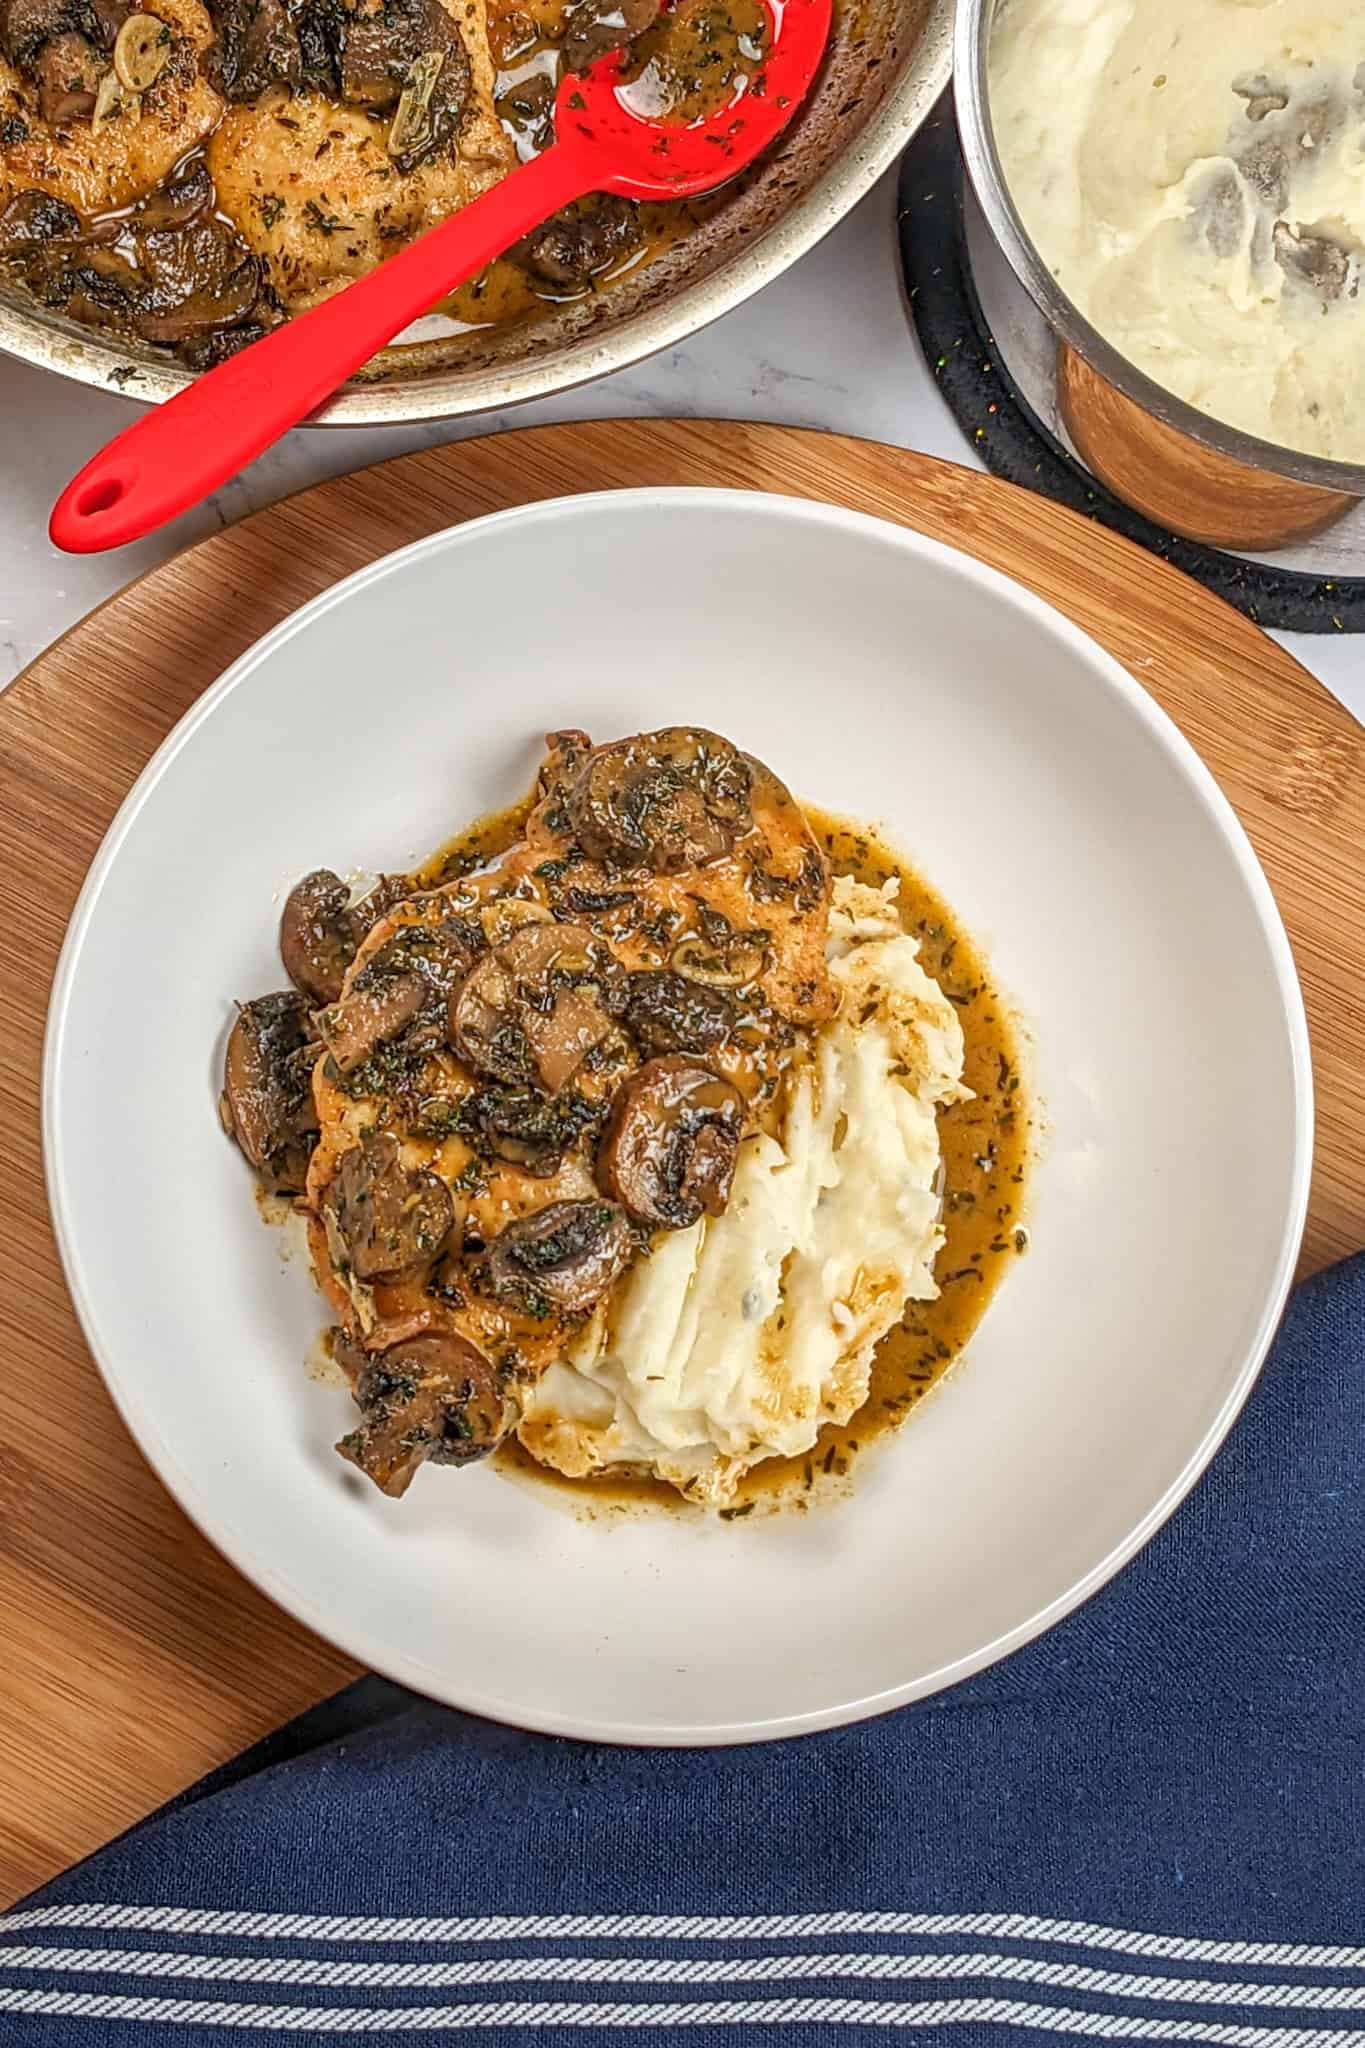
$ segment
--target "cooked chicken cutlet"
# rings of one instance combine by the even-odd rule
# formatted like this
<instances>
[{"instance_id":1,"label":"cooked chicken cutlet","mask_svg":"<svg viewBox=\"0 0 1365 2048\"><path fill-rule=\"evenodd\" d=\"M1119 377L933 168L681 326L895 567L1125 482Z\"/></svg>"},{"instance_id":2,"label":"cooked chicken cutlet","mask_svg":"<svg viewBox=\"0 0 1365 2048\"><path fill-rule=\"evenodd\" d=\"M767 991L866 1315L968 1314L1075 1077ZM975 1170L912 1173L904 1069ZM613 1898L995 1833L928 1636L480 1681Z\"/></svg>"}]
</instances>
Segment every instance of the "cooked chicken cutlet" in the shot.
<instances>
[{"instance_id":1,"label":"cooked chicken cutlet","mask_svg":"<svg viewBox=\"0 0 1365 2048\"><path fill-rule=\"evenodd\" d=\"M675 727L596 749L579 733L555 735L523 839L483 869L390 908L361 939L333 1001L314 1015L323 1051L313 1064L313 1113L319 1132L306 1179L316 1275L335 1312L364 1422L342 1448L387 1491L401 1492L422 1458L478 1456L516 1421L518 1388L561 1352L567 1335L657 1236L724 1209L741 1141L773 1112L784 1070L837 1003L824 956L831 891L826 862L799 807L770 771L710 733ZM320 987L336 971L330 943L346 914L311 877L304 920L287 920L286 956L298 981L300 931Z\"/></svg>"},{"instance_id":2,"label":"cooked chicken cutlet","mask_svg":"<svg viewBox=\"0 0 1365 2048\"><path fill-rule=\"evenodd\" d=\"M0 205L20 191L47 191L86 217L123 207L154 190L182 157L209 133L223 109L219 95L200 73L200 59L214 38L211 20L200 0L151 0L139 11L162 20L171 34L167 58L158 78L142 94L118 99L96 126L87 112L58 120L44 118L43 108L78 105L84 86L95 84L100 65L83 38L69 33L53 39L27 74L0 53Z\"/></svg>"},{"instance_id":3,"label":"cooked chicken cutlet","mask_svg":"<svg viewBox=\"0 0 1365 2048\"><path fill-rule=\"evenodd\" d=\"M209 143L207 157L221 207L264 263L269 281L288 310L300 310L374 267L397 248L469 203L516 163L515 151L495 114L484 0L430 0L448 17L467 61L460 69L460 103L445 139L405 167L402 154L394 155L395 96L382 81L354 80L347 104L311 89L296 90L287 101L231 105Z\"/></svg>"}]
</instances>

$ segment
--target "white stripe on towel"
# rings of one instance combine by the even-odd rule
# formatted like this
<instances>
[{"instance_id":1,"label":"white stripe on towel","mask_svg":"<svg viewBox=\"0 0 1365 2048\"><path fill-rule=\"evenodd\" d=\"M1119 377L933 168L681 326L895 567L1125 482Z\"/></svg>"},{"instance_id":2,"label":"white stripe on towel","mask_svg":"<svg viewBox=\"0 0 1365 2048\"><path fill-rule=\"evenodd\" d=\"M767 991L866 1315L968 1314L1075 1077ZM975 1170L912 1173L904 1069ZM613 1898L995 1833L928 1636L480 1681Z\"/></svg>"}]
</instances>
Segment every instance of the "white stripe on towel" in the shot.
<instances>
[{"instance_id":1,"label":"white stripe on towel","mask_svg":"<svg viewBox=\"0 0 1365 2048\"><path fill-rule=\"evenodd\" d=\"M1211 2048L1365 2048L1365 2031L1228 2025L1210 2020L1118 2015L1003 1999L977 1997L915 2003L817 1998L667 2004L644 2001L611 2005L535 2002L505 2002L393 2009L298 2007L0 1988L0 2011L175 2025L221 2026L285 2032L390 2033L488 2029L722 2027L815 2025L907 2029L965 2024L1014 2026L1048 2033L1116 2040L1213 2044Z\"/></svg>"},{"instance_id":2,"label":"white stripe on towel","mask_svg":"<svg viewBox=\"0 0 1365 2048\"><path fill-rule=\"evenodd\" d=\"M109 1948L66 1948L36 1945L0 1950L0 1970L324 1987L412 1988L495 1985L521 1982L640 1985L707 1985L843 1978L896 1982L961 1978L1005 1981L1119 1999L1218 2006L1343 2011L1365 2011L1365 1985L1192 1979L1105 1970L1084 1964L996 1954L798 1953L724 1958L612 1956L506 1956L442 1962L351 1961L253 1955L228 1956Z\"/></svg>"},{"instance_id":3,"label":"white stripe on towel","mask_svg":"<svg viewBox=\"0 0 1365 2048\"><path fill-rule=\"evenodd\" d=\"M494 1915L464 1918L345 1916L101 1903L35 1907L0 1916L0 1941L23 1931L61 1927L148 1930L171 1934L324 1942L478 1943L575 1940L658 1941L749 1941L836 1936L944 1936L1001 1941L1022 1941L1113 1951L1129 1956L1228 1965L1349 1970L1365 1970L1365 1947L1185 1937L1119 1929L1091 1923L1016 1914L965 1914L859 1911L740 1916L631 1914Z\"/></svg>"}]
</instances>

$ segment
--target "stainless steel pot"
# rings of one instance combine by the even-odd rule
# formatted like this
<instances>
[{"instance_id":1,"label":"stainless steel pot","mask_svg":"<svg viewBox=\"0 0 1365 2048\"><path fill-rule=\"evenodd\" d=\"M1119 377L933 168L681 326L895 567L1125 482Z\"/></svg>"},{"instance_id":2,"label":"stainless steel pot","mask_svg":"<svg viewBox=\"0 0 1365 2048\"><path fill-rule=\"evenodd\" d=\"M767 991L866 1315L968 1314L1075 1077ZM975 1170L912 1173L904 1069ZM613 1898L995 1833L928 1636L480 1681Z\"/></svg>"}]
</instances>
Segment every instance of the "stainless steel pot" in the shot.
<instances>
[{"instance_id":1,"label":"stainless steel pot","mask_svg":"<svg viewBox=\"0 0 1365 2048\"><path fill-rule=\"evenodd\" d=\"M1007 189L996 147L991 119L988 63L991 27L1002 0L958 0L954 47L954 90L964 161L978 204L1009 264L1058 337L1072 347L1102 378L1128 399L1181 434L1224 457L1248 467L1356 497L1365 497L1365 464L1341 462L1286 448L1219 422L1167 391L1126 360L1076 309L1062 291L1030 239Z\"/></svg>"},{"instance_id":2,"label":"stainless steel pot","mask_svg":"<svg viewBox=\"0 0 1365 2048\"><path fill-rule=\"evenodd\" d=\"M609 291L495 336L419 343L386 351L318 416L325 425L383 424L469 415L555 394L641 360L688 337L776 277L837 224L899 155L949 80L953 0L845 0L820 82L782 147L745 179L728 203L662 257L615 283ZM156 402L171 396L188 381L188 373L161 352L112 340L42 307L14 287L0 286L0 349L63 375Z\"/></svg>"}]
</instances>

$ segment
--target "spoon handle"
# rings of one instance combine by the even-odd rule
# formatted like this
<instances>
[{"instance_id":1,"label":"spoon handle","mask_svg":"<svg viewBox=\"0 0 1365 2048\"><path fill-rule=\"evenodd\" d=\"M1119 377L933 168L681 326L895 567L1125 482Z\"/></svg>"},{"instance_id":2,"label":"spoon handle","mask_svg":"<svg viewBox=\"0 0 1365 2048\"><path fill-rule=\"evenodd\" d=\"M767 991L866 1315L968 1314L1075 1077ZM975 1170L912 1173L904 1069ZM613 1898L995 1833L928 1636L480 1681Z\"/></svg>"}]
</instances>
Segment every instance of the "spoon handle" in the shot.
<instances>
[{"instance_id":1,"label":"spoon handle","mask_svg":"<svg viewBox=\"0 0 1365 2048\"><path fill-rule=\"evenodd\" d=\"M55 546L69 552L95 552L142 538L211 494L326 399L339 385L414 319L563 206L594 188L595 174L588 150L574 140L553 145L366 275L201 376L167 403L147 412L99 452L68 485L54 507L48 531Z\"/></svg>"}]
</instances>

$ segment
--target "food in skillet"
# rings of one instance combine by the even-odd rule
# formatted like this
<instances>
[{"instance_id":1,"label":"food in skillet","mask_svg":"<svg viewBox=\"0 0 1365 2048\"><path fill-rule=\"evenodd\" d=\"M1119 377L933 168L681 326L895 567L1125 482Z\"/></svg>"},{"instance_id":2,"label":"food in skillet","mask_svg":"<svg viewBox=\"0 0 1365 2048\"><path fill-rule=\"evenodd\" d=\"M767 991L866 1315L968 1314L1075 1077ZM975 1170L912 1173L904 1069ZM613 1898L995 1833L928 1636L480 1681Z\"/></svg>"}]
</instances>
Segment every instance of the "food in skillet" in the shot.
<instances>
[{"instance_id":1,"label":"food in skillet","mask_svg":"<svg viewBox=\"0 0 1365 2048\"><path fill-rule=\"evenodd\" d=\"M724 1503L755 1463L808 1452L825 1424L846 1421L867 1399L875 1349L912 1303L938 1294L932 1266L944 1237L938 1109L967 1098L959 1010L925 971L896 909L895 887L835 876L808 818L768 768L709 731L673 727L596 747L580 732L554 734L520 838L439 887L387 877L360 903L330 871L309 874L287 899L280 948L294 988L242 1006L227 1045L224 1121L269 1187L298 1195L359 1418L337 1448L388 1494L402 1494L421 1462L468 1463L515 1433L533 1458L573 1478L614 1470L655 1475L695 1498Z\"/></svg>"},{"instance_id":2,"label":"food in skillet","mask_svg":"<svg viewBox=\"0 0 1365 2048\"><path fill-rule=\"evenodd\" d=\"M0 273L82 324L174 349L190 367L205 368L350 281L464 205L550 141L555 80L613 49L638 44L640 70L684 108L697 79L728 79L760 57L767 27L758 0L738 0L718 14L712 0L683 0L679 26L664 39L653 0L275 0L0 0ZM455 331L508 321L584 293L683 233L691 218L681 206L644 207L600 194L563 211L449 301Z\"/></svg>"}]
</instances>

